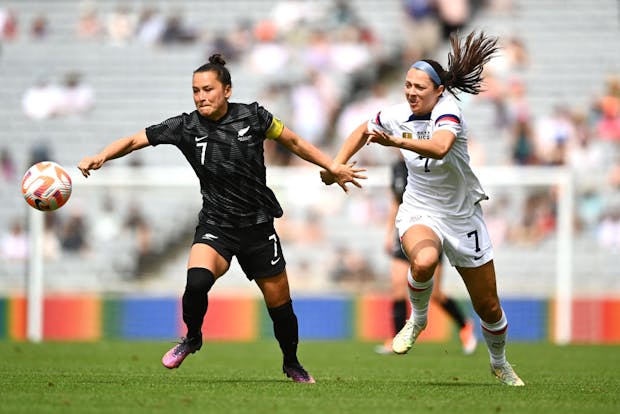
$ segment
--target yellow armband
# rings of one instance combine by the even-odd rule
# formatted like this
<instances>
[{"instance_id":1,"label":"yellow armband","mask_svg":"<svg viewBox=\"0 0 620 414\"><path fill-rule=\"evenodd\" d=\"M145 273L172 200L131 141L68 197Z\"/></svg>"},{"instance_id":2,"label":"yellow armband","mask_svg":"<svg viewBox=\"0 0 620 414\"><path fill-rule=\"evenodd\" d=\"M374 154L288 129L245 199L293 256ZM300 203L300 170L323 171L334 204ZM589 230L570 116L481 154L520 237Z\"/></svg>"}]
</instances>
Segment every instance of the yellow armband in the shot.
<instances>
[{"instance_id":1,"label":"yellow armband","mask_svg":"<svg viewBox=\"0 0 620 414\"><path fill-rule=\"evenodd\" d=\"M265 134L266 138L271 139L278 139L282 133L284 126L283 122L277 118L273 117L271 125L270 125Z\"/></svg>"}]
</instances>

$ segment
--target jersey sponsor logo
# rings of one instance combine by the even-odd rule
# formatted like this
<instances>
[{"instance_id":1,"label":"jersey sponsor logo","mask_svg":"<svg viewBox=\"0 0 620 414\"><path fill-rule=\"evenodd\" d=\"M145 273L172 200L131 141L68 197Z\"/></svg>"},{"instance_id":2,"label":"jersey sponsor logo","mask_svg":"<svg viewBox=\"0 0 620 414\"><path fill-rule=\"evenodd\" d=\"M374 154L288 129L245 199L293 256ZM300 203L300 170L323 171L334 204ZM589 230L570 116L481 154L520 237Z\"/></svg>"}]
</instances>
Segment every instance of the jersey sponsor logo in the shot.
<instances>
[{"instance_id":1,"label":"jersey sponsor logo","mask_svg":"<svg viewBox=\"0 0 620 414\"><path fill-rule=\"evenodd\" d=\"M402 135L403 138L406 139L411 139L413 138L413 134L409 132L403 132Z\"/></svg>"},{"instance_id":2,"label":"jersey sponsor logo","mask_svg":"<svg viewBox=\"0 0 620 414\"><path fill-rule=\"evenodd\" d=\"M482 258L483 257L485 256L483 255L479 255L481 256L476 256L472 258L477 261L478 260Z\"/></svg>"},{"instance_id":3,"label":"jersey sponsor logo","mask_svg":"<svg viewBox=\"0 0 620 414\"><path fill-rule=\"evenodd\" d=\"M281 257L278 257L278 258L271 260L271 265L275 265L276 264L280 261Z\"/></svg>"},{"instance_id":4,"label":"jersey sponsor logo","mask_svg":"<svg viewBox=\"0 0 620 414\"><path fill-rule=\"evenodd\" d=\"M219 237L213 234L209 233L205 233L202 237L202 239L207 240L213 241L214 240L218 239Z\"/></svg>"},{"instance_id":5,"label":"jersey sponsor logo","mask_svg":"<svg viewBox=\"0 0 620 414\"><path fill-rule=\"evenodd\" d=\"M198 142L203 140L207 138L208 136L209 135L205 135L201 137L195 137L195 142Z\"/></svg>"}]
</instances>

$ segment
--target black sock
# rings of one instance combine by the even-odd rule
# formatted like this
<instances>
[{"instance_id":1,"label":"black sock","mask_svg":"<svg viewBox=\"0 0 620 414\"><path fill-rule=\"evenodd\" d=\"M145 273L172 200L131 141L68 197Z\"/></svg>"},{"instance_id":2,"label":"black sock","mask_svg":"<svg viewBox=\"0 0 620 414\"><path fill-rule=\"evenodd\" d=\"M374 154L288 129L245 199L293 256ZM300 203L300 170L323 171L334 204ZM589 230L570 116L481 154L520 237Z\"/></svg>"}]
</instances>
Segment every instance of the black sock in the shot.
<instances>
[{"instance_id":1,"label":"black sock","mask_svg":"<svg viewBox=\"0 0 620 414\"><path fill-rule=\"evenodd\" d=\"M298 323L297 318L293 310L292 300L283 305L272 308L268 308L268 312L273 322L274 333L277 340L282 351L285 365L295 364L299 364L297 357L298 335Z\"/></svg>"},{"instance_id":2,"label":"black sock","mask_svg":"<svg viewBox=\"0 0 620 414\"><path fill-rule=\"evenodd\" d=\"M187 272L187 281L184 294L182 299L183 319L187 327L187 338L197 338L202 336L201 330L203 322L208 306L208 293L216 280L212 272L205 268L190 268Z\"/></svg>"},{"instance_id":3,"label":"black sock","mask_svg":"<svg viewBox=\"0 0 620 414\"><path fill-rule=\"evenodd\" d=\"M466 322L463 313L456 302L452 298L447 298L444 302L440 303L441 307L452 317L457 324L458 324L459 328L463 328Z\"/></svg>"},{"instance_id":4,"label":"black sock","mask_svg":"<svg viewBox=\"0 0 620 414\"><path fill-rule=\"evenodd\" d=\"M407 316L407 306L405 300L396 300L392 302L392 316L393 322L394 332L397 333L403 328L406 322Z\"/></svg>"}]
</instances>

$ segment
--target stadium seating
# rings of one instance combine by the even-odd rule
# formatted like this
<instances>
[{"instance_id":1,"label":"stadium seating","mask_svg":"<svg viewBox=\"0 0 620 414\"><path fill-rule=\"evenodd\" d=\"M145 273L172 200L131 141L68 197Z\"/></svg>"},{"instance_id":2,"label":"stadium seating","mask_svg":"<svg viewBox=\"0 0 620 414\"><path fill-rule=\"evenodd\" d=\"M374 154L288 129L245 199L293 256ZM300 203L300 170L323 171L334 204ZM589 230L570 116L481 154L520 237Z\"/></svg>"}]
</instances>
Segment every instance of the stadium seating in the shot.
<instances>
[{"instance_id":1,"label":"stadium seating","mask_svg":"<svg viewBox=\"0 0 620 414\"><path fill-rule=\"evenodd\" d=\"M52 26L48 39L33 41L24 32L15 40L1 44L0 69L2 76L0 122L3 126L2 145L9 148L20 171L27 169L31 148L41 142L49 143L54 160L66 166L74 166L82 156L96 152L113 139L130 134L172 115L192 110L189 82L192 70L204 62L207 51L200 43L171 47L148 47L134 43L122 46L75 39L74 30L83 3L77 0L39 1L6 0L2 5L16 10L23 32L36 13L45 12ZM526 43L532 64L525 77L531 108L538 113L549 113L557 103L569 103L571 107L587 107L594 90L601 90L607 75L620 67L620 26L614 0L601 1L595 9L585 1L569 0L559 9L553 0L514 0L515 12L509 13L482 9L468 26L501 35L519 34ZM50 284L59 288L78 288L122 289L136 268L136 247L127 236L92 252L92 266L86 271L81 257L69 255L49 264ZM34 121L27 118L21 108L22 94L40 77L59 82L62 74L69 70L81 72L96 92L96 105L93 111L80 118ZM167 245L162 240L177 240L187 236L180 228L191 230L199 202L196 188L164 202L157 190L141 190L138 202L157 235L156 248L161 252ZM240 15L256 21L266 17L277 0L211 1L183 0L175 3L190 25L206 26L214 32L235 26ZM536 274L553 273L555 245L549 241L535 250L511 246L498 252L498 270L507 275L505 284L516 291L522 291L524 279L534 293L549 288L549 281L542 287ZM387 273L386 260L380 243L368 244L368 240L382 240L384 223L363 227L339 217L326 223L327 236L337 243L361 249L377 274ZM596 247L588 235L579 235L573 260L577 277L592 284L592 291L608 285L620 289L618 276L608 252ZM351 2L363 19L372 26L389 52L397 51L408 40L393 22L403 19L399 1L356 0ZM492 111L491 104L466 101L466 110L473 137L483 145L487 164L502 165L509 163L508 141L489 127ZM256 100L263 79L239 63L232 66L235 101ZM14 183L0 187L0 229L5 229L14 217L25 218L27 210ZM181 154L171 148L141 151L135 158L145 165L178 166L186 164ZM0 291L22 286L23 263L2 263ZM162 267L162 279L178 285L178 269L187 256L185 251ZM101 194L91 194L89 205L77 204L93 223L103 198ZM292 245L285 251L291 266L299 266L308 255L304 248ZM122 211L133 201L134 195L119 190L115 194ZM116 6L115 2L96 2L102 17ZM590 178L600 191L609 191L599 180ZM116 165L128 165L131 156L112 163ZM182 223L172 220L172 214L182 217ZM160 9L167 10L166 2L159 1ZM69 207L57 214L69 214ZM593 281L587 278L593 274L598 278ZM150 203L152 196L161 202Z\"/></svg>"}]
</instances>

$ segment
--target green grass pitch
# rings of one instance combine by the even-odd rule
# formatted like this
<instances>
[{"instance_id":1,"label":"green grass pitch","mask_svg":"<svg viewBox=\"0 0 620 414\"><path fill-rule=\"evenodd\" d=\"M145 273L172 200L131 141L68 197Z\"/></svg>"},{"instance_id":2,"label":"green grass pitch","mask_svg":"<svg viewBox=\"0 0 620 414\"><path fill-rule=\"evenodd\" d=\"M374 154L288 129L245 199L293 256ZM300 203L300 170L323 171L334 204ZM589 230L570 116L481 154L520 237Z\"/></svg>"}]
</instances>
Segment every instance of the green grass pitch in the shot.
<instances>
[{"instance_id":1,"label":"green grass pitch","mask_svg":"<svg viewBox=\"0 0 620 414\"><path fill-rule=\"evenodd\" d=\"M539 343L509 343L508 358L527 385L521 388L506 387L489 374L487 351L481 345L473 356L462 356L457 343L434 344L426 343L416 344L408 355L378 355L373 352L374 344L351 341L302 341L299 352L301 361L317 380L317 384L294 384L280 372L281 357L275 340L246 343L205 343L201 351L188 357L180 369L169 371L161 366L159 359L172 343L157 342L45 343L39 344L0 341L0 413L315 413L545 413L620 413L620 346L557 346Z\"/></svg>"}]
</instances>

